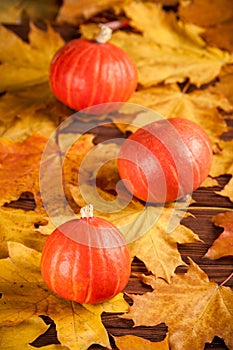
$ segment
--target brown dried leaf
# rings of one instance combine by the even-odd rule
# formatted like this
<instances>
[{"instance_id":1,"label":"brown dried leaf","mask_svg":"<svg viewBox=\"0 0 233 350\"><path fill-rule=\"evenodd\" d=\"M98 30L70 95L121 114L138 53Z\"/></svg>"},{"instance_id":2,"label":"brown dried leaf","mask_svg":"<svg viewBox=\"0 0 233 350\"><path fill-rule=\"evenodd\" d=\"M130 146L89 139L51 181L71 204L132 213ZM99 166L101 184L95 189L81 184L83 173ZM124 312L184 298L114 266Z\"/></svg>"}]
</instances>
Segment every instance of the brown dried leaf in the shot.
<instances>
[{"instance_id":1,"label":"brown dried leaf","mask_svg":"<svg viewBox=\"0 0 233 350\"><path fill-rule=\"evenodd\" d=\"M215 283L209 281L208 276L190 259L190 265L187 273L175 275L172 279L171 284L167 284L163 279L157 279L152 276L143 277L143 282L152 286L154 292L149 292L142 295L130 295L134 303L128 314L122 317L129 319L133 319L135 326L153 326L162 322L165 322L169 330L169 344L171 349L176 350L188 350L192 349L199 350L203 350L206 342L211 342L215 336L222 338L230 350L233 346L233 339L232 335L233 329L233 314L232 309L233 297L233 293L231 289L223 286L219 286ZM150 310L150 312L145 312L145 310Z\"/></svg>"},{"instance_id":2,"label":"brown dried leaf","mask_svg":"<svg viewBox=\"0 0 233 350\"><path fill-rule=\"evenodd\" d=\"M195 0L191 1L181 1L178 10L179 15L182 21L195 24L206 28L202 36L203 36L209 45L213 45L226 50L233 51L232 37L233 23L232 24L233 16L233 8L231 0L217 0L213 1L209 0Z\"/></svg>"},{"instance_id":3,"label":"brown dried leaf","mask_svg":"<svg viewBox=\"0 0 233 350\"><path fill-rule=\"evenodd\" d=\"M224 212L226 213L221 213L213 217L212 222L217 226L224 228L224 230L220 235L214 242L205 255L206 258L213 259L218 259L224 256L228 256L233 255L233 212Z\"/></svg>"},{"instance_id":4,"label":"brown dried leaf","mask_svg":"<svg viewBox=\"0 0 233 350\"><path fill-rule=\"evenodd\" d=\"M225 22L221 24L219 24L212 28L212 27L206 29L202 36L204 38L208 45L217 47L223 50L226 50L233 54L232 31L233 33L233 17L227 22Z\"/></svg>"},{"instance_id":5,"label":"brown dried leaf","mask_svg":"<svg viewBox=\"0 0 233 350\"><path fill-rule=\"evenodd\" d=\"M233 18L233 8L231 0L216 0L212 1L210 0L195 0L189 1L181 0L178 12L182 20L196 24L203 27L209 27L214 26L220 23L225 22L232 18Z\"/></svg>"}]
</instances>

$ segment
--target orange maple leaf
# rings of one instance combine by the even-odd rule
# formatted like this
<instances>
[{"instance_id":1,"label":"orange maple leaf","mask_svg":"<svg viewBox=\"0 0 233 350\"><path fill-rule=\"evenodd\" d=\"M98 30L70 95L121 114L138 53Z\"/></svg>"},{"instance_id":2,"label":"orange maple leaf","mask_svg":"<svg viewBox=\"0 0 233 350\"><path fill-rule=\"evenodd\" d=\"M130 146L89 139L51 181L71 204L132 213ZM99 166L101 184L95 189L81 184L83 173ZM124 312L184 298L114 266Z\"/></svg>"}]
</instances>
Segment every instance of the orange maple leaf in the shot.
<instances>
[{"instance_id":1,"label":"orange maple leaf","mask_svg":"<svg viewBox=\"0 0 233 350\"><path fill-rule=\"evenodd\" d=\"M220 235L214 242L212 246L210 247L205 255L206 258L213 259L218 259L224 256L226 256L233 255L233 212L224 212L226 213L221 213L213 217L213 223L217 226L223 227L225 229L224 230Z\"/></svg>"}]
</instances>

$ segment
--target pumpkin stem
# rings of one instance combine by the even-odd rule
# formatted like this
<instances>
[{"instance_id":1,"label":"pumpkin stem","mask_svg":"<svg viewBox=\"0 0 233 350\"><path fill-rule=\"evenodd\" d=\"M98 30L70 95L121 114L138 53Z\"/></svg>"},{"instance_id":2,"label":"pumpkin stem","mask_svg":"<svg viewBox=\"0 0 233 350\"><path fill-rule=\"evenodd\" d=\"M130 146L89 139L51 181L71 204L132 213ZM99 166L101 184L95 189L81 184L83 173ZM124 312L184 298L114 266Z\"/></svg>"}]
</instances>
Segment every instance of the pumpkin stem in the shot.
<instances>
[{"instance_id":1,"label":"pumpkin stem","mask_svg":"<svg viewBox=\"0 0 233 350\"><path fill-rule=\"evenodd\" d=\"M81 208L80 213L82 218L90 218L94 216L93 211L93 205L91 204L89 204Z\"/></svg>"},{"instance_id":2,"label":"pumpkin stem","mask_svg":"<svg viewBox=\"0 0 233 350\"><path fill-rule=\"evenodd\" d=\"M96 41L101 44L103 44L107 42L109 40L110 40L112 34L112 30L109 26L102 24L100 24L100 30L98 34L97 33Z\"/></svg>"}]
</instances>

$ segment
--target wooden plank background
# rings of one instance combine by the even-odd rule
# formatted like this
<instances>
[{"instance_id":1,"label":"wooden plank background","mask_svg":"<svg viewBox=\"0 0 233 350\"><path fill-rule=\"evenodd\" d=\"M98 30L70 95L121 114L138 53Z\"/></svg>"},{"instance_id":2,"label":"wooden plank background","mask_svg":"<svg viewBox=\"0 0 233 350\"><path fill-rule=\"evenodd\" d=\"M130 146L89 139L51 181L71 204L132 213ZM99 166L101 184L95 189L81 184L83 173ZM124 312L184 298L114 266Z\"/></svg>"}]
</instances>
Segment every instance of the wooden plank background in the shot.
<instances>
[{"instance_id":1,"label":"wooden plank background","mask_svg":"<svg viewBox=\"0 0 233 350\"><path fill-rule=\"evenodd\" d=\"M192 244L180 245L179 250L184 261L188 263L188 257L192 258L208 275L211 281L221 284L231 273L233 269L233 262L232 257L226 257L213 261L203 258L205 253L222 231L222 229L214 226L211 220L213 216L217 214L233 208L233 204L226 198L219 196L214 192L221 190L225 184L229 181L230 177L225 175L218 178L219 186L212 188L200 188L193 193L193 197L196 202L191 205L189 211L196 217L190 217L183 220L183 223L199 235L203 242ZM109 333L113 350L117 349L111 336L136 335L154 341L161 341L165 337L167 329L166 325L162 324L152 327L133 327L133 322L130 320L123 320L116 314L103 313L102 317L103 323ZM146 272L144 264L135 258L132 264L132 275L124 292L131 294L132 293L141 294L152 289L148 286L143 285L133 274L136 272ZM47 316L44 319L50 324L49 330L32 344L36 347L53 343L57 343L55 324ZM33 199L30 194L26 193L21 196L20 200L8 204L8 206L29 210L35 208L35 204ZM119 138L119 131L112 126L108 128L97 128L95 131L97 136L96 141L100 142L104 139L113 138L114 131ZM211 344L206 344L205 349L224 350L228 349L224 343L225 342L216 336ZM23 26L7 26L23 38L27 39L28 28ZM65 38L73 37L75 33L73 27L69 26L64 32L64 28L58 28ZM223 135L223 139L228 140L233 138L233 129ZM228 124L233 126L233 117L229 115L225 117ZM89 349L95 350L106 349L97 345L92 345ZM233 287L233 278L227 281L226 286ZM180 273L185 272L186 268L180 266L176 271ZM126 300L131 303L130 297L126 296Z\"/></svg>"}]
</instances>

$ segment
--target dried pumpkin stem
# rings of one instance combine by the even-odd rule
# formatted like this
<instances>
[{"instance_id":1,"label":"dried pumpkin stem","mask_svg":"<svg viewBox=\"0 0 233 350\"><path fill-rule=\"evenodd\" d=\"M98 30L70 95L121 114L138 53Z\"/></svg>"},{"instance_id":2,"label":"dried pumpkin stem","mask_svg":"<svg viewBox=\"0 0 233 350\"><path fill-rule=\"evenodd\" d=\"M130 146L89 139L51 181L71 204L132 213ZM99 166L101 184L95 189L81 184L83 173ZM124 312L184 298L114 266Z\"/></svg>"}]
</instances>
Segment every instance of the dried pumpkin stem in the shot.
<instances>
[{"instance_id":1,"label":"dried pumpkin stem","mask_svg":"<svg viewBox=\"0 0 233 350\"><path fill-rule=\"evenodd\" d=\"M94 216L93 211L93 205L91 204L89 204L81 208L80 213L82 218L90 218Z\"/></svg>"},{"instance_id":2,"label":"dried pumpkin stem","mask_svg":"<svg viewBox=\"0 0 233 350\"><path fill-rule=\"evenodd\" d=\"M103 44L107 42L107 41L111 39L112 31L112 30L109 26L102 24L100 24L100 30L98 34L97 33L96 41L101 44Z\"/></svg>"}]
</instances>

